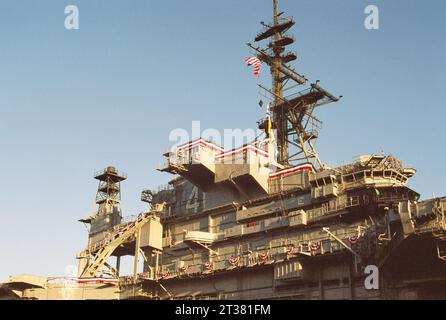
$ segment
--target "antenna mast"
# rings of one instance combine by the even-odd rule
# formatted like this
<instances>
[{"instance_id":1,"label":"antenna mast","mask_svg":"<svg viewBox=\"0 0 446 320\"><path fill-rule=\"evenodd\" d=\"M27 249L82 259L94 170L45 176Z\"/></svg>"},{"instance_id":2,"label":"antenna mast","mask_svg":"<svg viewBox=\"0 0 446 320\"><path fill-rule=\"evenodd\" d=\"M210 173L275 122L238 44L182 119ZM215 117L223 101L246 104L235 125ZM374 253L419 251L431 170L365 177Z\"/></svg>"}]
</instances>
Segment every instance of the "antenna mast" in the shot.
<instances>
[{"instance_id":1,"label":"antenna mast","mask_svg":"<svg viewBox=\"0 0 446 320\"><path fill-rule=\"evenodd\" d=\"M294 90L307 82L306 78L295 71L288 63L297 59L296 53L290 51L285 52L287 46L295 42L294 37L286 33L295 23L292 18L282 18L282 13L278 13L278 0L273 0L273 24L268 24L261 22L265 29L255 37L255 43L266 39L270 40L266 48L262 48L248 43L249 47L255 51L258 58L263 62L269 65L272 78L272 89L266 88L259 84L259 86L270 94L272 98L271 110L273 127L276 131L276 140L278 152L277 157L277 162L286 167L299 162L311 162L315 168L320 169L324 168L312 141L317 138L317 129L321 122L312 114L315 108L327 103L338 101L339 99L320 87L317 81L308 88L297 92ZM266 128L265 122L260 128Z\"/></svg>"}]
</instances>

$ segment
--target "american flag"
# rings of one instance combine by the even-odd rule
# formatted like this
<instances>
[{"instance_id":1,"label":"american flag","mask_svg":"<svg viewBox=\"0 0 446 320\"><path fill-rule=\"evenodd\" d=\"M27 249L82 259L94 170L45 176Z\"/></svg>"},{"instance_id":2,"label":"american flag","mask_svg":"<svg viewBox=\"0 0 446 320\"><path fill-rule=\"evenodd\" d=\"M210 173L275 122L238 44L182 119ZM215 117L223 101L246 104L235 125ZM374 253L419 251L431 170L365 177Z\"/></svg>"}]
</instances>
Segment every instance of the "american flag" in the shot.
<instances>
[{"instance_id":1,"label":"american flag","mask_svg":"<svg viewBox=\"0 0 446 320\"><path fill-rule=\"evenodd\" d=\"M260 72L261 66L262 63L260 59L256 57L245 58L245 62L248 66L253 65L254 67L253 74L258 77L260 76Z\"/></svg>"}]
</instances>

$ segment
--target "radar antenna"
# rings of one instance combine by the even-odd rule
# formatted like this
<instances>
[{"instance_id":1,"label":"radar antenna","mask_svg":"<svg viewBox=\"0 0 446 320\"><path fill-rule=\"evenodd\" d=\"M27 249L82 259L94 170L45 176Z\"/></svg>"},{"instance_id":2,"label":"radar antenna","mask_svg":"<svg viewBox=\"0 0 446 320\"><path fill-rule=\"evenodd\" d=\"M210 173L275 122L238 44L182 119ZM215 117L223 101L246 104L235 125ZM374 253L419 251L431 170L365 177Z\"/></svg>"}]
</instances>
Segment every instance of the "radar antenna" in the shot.
<instances>
[{"instance_id":1,"label":"radar antenna","mask_svg":"<svg viewBox=\"0 0 446 320\"><path fill-rule=\"evenodd\" d=\"M292 61L297 59L297 55L291 51L286 51L286 47L295 42L294 37L286 32L296 23L291 17L282 17L283 12L278 13L278 0L273 0L274 13L272 24L262 23L264 30L256 36L255 43L268 39L270 43L264 48L248 43L249 47L255 51L257 57L269 66L272 77L272 89L266 88L259 83L259 87L266 91L271 97L272 128L276 131L277 157L277 162L286 167L305 161L313 164L316 169L321 169L325 167L320 159L313 142L318 136L318 132L321 122L313 113L316 108L327 103L339 101L340 97L335 97L320 86L318 81L312 84L306 89L295 89L307 83L306 77L300 74L287 64ZM266 130L268 125L266 120L260 123L260 128Z\"/></svg>"}]
</instances>

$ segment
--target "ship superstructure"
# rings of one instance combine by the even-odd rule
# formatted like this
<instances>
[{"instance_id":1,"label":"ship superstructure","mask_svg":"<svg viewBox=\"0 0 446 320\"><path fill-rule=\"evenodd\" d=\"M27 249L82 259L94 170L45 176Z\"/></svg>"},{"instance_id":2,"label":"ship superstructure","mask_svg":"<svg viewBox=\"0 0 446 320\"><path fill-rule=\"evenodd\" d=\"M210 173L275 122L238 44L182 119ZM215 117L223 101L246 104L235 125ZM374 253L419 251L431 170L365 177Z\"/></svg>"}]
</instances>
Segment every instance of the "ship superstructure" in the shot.
<instances>
[{"instance_id":1,"label":"ship superstructure","mask_svg":"<svg viewBox=\"0 0 446 320\"><path fill-rule=\"evenodd\" d=\"M259 85L269 99L266 117L259 122L259 128L264 131L263 137L233 150L225 150L215 143L201 138L181 145L166 153L166 165L159 170L174 175L168 186L156 191L148 190L142 191L142 200L149 204L149 209L130 221L123 220L120 208L120 184L126 177L111 166L94 176L99 182L97 199L98 213L80 220L90 226L88 245L79 255L79 272L74 280L80 293L88 287L102 293L100 298L125 299L143 298L150 299L390 299L446 298L444 286L446 279L446 198L436 198L420 202L418 193L408 187L407 182L417 172L392 155L373 154L361 156L356 162L332 169L320 159L314 145L320 122L314 114L318 107L341 99L322 88L319 81L307 85L308 80L289 65L298 56L287 49L296 39L288 32L295 22L278 11L277 0L273 0L273 22L263 23L263 29L248 46L263 63L269 66L272 77L272 88ZM50 280L17 290L26 299L52 290ZM379 286L369 289L364 284L368 265L379 269ZM123 277L119 270L120 256L134 256L134 273ZM13 278L7 286L27 281ZM109 265L108 258L117 257L115 266ZM138 269L140 260L144 260L144 268Z\"/></svg>"}]
</instances>

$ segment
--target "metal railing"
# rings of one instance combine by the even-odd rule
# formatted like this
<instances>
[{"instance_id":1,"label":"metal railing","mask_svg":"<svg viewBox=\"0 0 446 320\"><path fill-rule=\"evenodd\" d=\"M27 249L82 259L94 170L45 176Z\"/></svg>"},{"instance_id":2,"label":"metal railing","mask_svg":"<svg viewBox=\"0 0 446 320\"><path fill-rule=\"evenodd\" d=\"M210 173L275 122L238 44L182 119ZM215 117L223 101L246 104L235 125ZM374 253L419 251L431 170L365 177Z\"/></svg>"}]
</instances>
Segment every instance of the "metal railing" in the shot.
<instances>
[{"instance_id":1,"label":"metal railing","mask_svg":"<svg viewBox=\"0 0 446 320\"><path fill-rule=\"evenodd\" d=\"M94 177L96 177L100 175L109 173L124 177L125 178L127 179L128 175L127 173L121 172L117 170L115 171L111 171L107 168L103 169L100 170L94 172Z\"/></svg>"}]
</instances>

